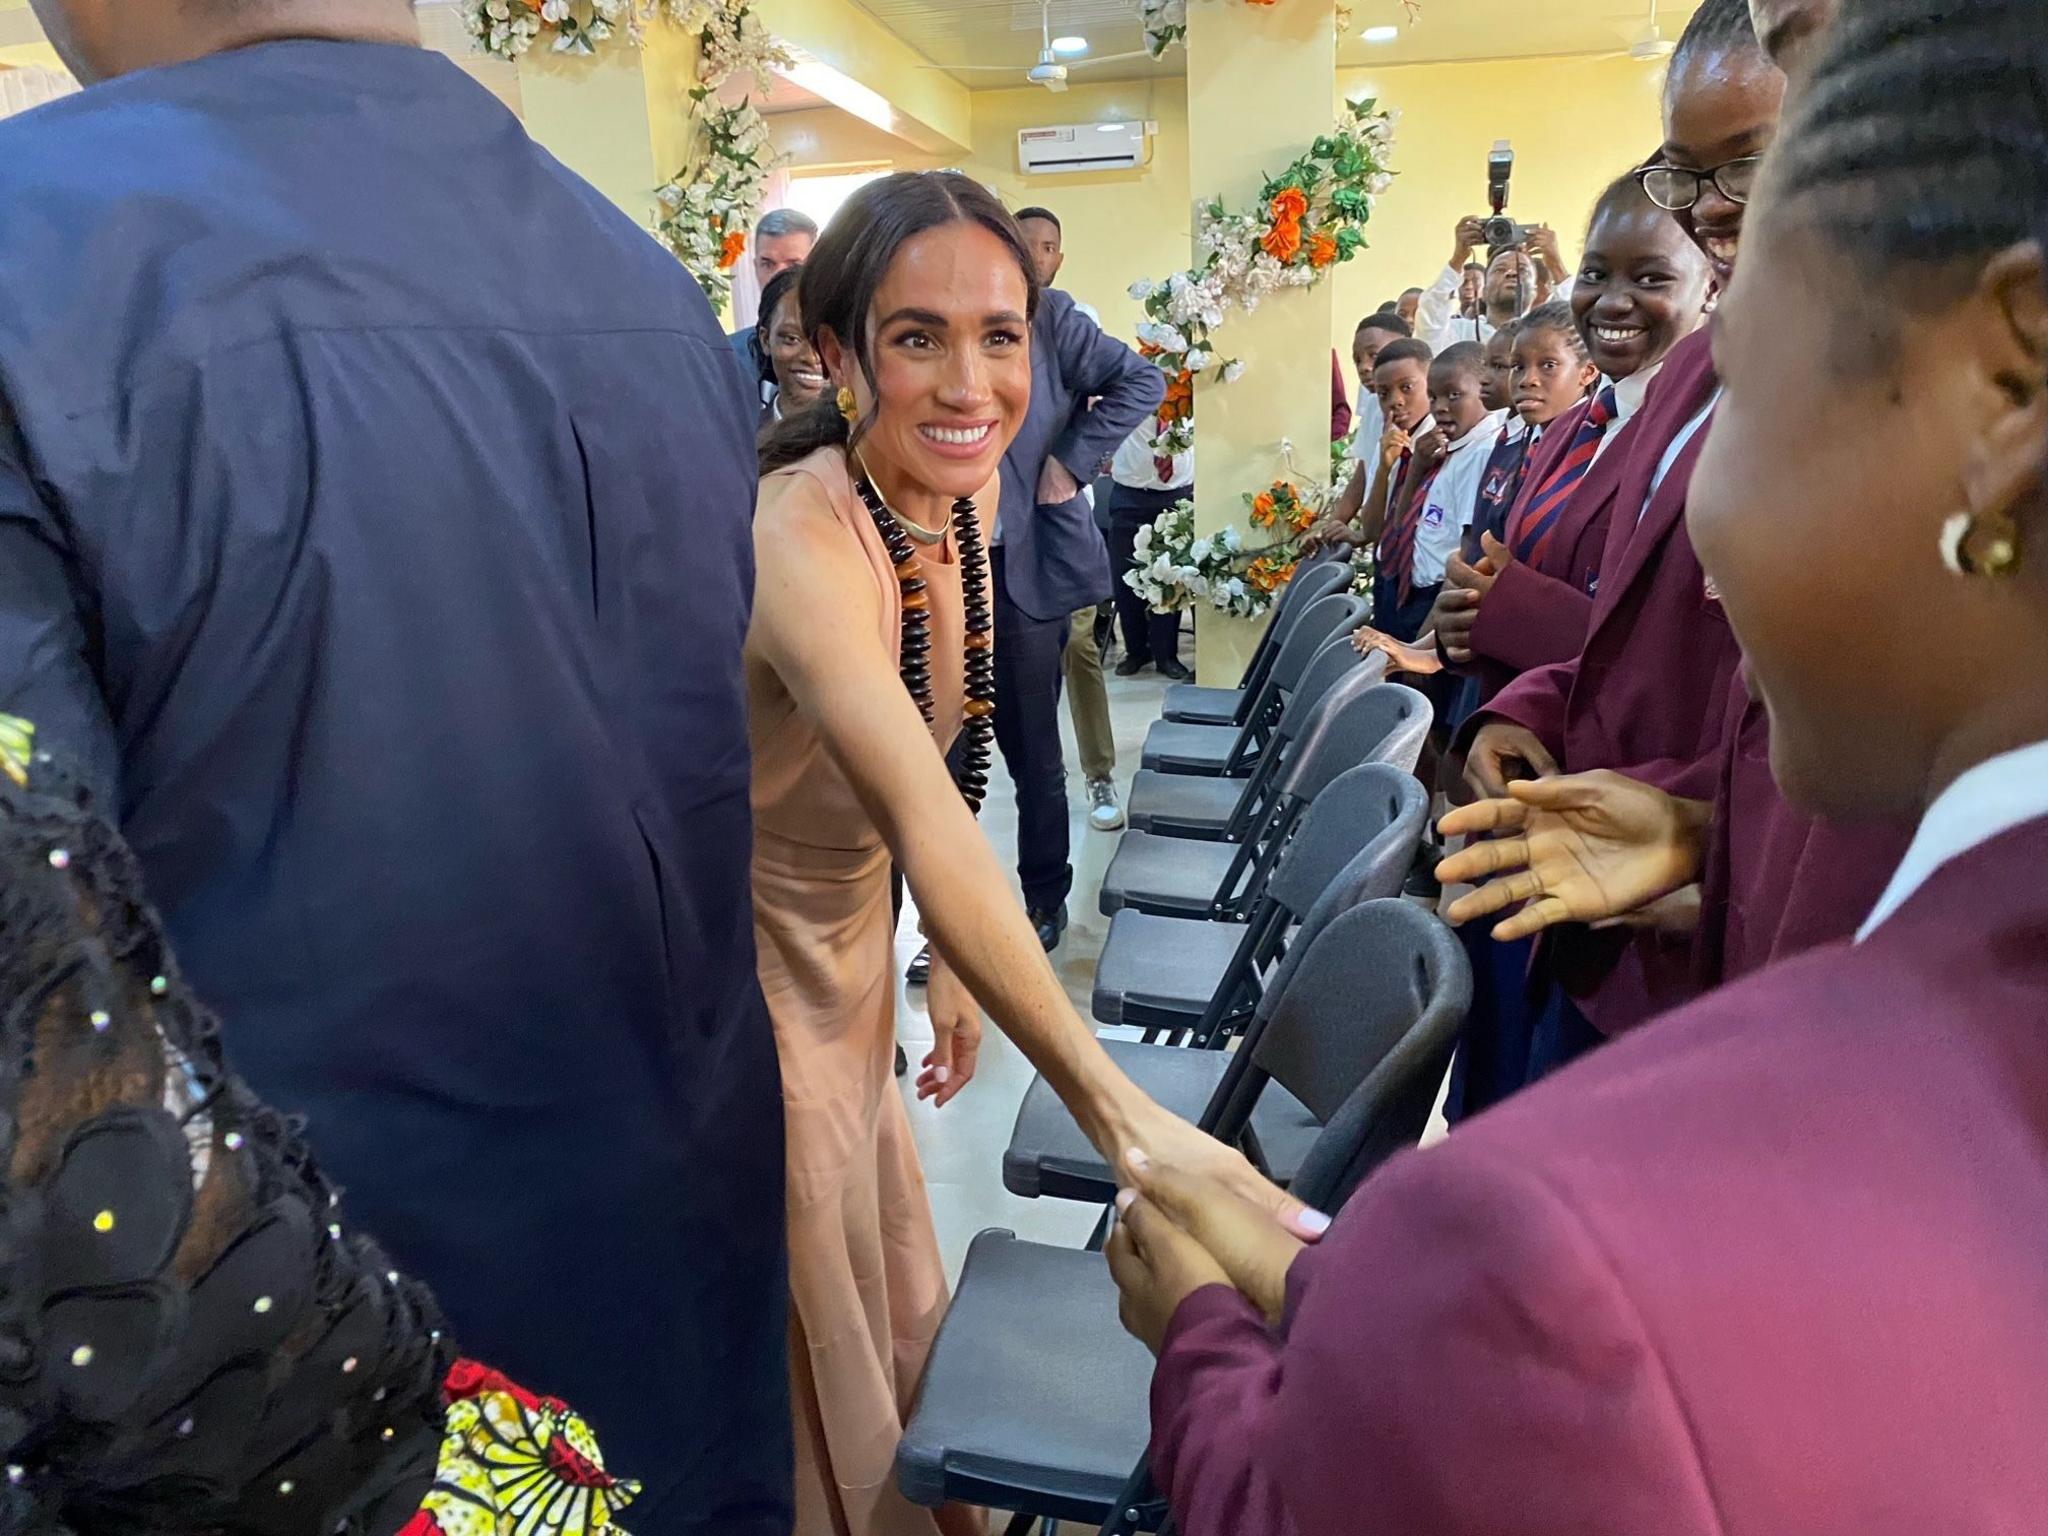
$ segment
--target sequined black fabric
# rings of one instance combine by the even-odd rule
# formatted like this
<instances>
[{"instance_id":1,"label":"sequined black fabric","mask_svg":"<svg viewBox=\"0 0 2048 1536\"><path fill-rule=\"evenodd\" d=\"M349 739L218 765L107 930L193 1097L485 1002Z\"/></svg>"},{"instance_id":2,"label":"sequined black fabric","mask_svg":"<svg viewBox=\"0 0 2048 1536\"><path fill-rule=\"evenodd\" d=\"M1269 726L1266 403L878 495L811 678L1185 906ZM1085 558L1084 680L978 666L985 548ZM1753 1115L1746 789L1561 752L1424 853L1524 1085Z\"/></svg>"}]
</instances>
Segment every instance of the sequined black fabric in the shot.
<instances>
[{"instance_id":1,"label":"sequined black fabric","mask_svg":"<svg viewBox=\"0 0 2048 1536\"><path fill-rule=\"evenodd\" d=\"M28 790L0 778L0 1356L0 1532L120 1536L189 1531L235 1536L387 1536L413 1514L434 1470L442 1423L439 1387L454 1354L430 1295L396 1273L370 1240L349 1230L341 1202L291 1125L256 1101L223 1063L215 1022L180 980L127 848L47 762L37 761Z\"/></svg>"}]
</instances>

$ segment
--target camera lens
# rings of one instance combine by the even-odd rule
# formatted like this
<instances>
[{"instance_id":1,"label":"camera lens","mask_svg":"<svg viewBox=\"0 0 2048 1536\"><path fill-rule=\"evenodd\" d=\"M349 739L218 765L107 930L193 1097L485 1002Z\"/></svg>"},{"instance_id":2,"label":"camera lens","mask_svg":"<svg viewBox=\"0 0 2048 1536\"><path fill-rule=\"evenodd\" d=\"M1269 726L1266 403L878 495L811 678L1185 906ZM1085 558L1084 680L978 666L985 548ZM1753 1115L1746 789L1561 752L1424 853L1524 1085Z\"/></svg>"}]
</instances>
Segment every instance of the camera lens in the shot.
<instances>
[{"instance_id":1,"label":"camera lens","mask_svg":"<svg viewBox=\"0 0 2048 1536\"><path fill-rule=\"evenodd\" d=\"M1514 244L1517 237L1517 227L1513 219L1503 216L1497 216L1485 220L1484 231L1486 243L1492 246L1504 246Z\"/></svg>"}]
</instances>

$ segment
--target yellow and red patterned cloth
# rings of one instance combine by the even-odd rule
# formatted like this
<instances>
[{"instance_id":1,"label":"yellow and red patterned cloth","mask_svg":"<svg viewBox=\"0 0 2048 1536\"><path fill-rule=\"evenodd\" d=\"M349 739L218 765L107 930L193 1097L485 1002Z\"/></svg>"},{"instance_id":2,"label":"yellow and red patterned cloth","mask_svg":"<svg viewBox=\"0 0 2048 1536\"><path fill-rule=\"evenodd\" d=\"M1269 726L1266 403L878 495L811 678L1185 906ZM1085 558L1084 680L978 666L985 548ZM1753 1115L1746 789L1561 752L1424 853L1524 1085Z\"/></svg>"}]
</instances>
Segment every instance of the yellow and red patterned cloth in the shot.
<instances>
[{"instance_id":1,"label":"yellow and red patterned cloth","mask_svg":"<svg viewBox=\"0 0 2048 1536\"><path fill-rule=\"evenodd\" d=\"M436 1480L419 1511L398 1536L627 1536L614 1519L638 1494L640 1485L611 1476L588 1426L565 1403L534 1395L485 1367L465 1360L451 1369L443 1390L449 1409Z\"/></svg>"}]
</instances>

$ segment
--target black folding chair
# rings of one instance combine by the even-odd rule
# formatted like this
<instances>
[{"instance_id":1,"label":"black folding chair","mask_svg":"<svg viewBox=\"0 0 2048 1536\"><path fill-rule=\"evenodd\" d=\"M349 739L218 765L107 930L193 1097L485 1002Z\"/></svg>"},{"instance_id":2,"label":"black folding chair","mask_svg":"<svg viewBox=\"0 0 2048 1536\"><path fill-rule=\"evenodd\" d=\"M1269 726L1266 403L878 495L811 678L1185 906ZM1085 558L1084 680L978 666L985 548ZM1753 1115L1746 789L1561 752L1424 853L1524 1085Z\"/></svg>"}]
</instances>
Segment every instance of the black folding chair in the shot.
<instances>
[{"instance_id":1,"label":"black folding chair","mask_svg":"<svg viewBox=\"0 0 2048 1536\"><path fill-rule=\"evenodd\" d=\"M1320 598L1347 590L1353 580L1349 562L1330 555L1299 565L1276 606L1237 687L1233 688L1204 687L1196 683L1173 684L1166 690L1162 718L1169 721L1198 724L1242 726L1279 650L1308 606Z\"/></svg>"}]
</instances>

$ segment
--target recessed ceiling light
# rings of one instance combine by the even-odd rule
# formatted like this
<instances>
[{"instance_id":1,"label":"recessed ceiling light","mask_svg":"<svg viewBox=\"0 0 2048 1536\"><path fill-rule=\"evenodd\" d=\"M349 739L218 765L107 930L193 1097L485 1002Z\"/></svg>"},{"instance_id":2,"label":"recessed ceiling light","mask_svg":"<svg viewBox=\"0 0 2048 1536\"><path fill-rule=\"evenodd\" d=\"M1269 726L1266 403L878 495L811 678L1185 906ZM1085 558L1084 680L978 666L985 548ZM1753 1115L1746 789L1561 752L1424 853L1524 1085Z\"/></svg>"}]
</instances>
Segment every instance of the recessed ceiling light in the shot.
<instances>
[{"instance_id":1,"label":"recessed ceiling light","mask_svg":"<svg viewBox=\"0 0 2048 1536\"><path fill-rule=\"evenodd\" d=\"M1385 44L1395 42L1400 34L1399 27L1392 25L1383 25L1368 28L1361 34L1362 40L1369 44Z\"/></svg>"},{"instance_id":2,"label":"recessed ceiling light","mask_svg":"<svg viewBox=\"0 0 2048 1536\"><path fill-rule=\"evenodd\" d=\"M1086 53L1090 47L1086 37L1074 35L1053 38L1051 45L1054 52L1062 56L1071 56Z\"/></svg>"}]
</instances>

